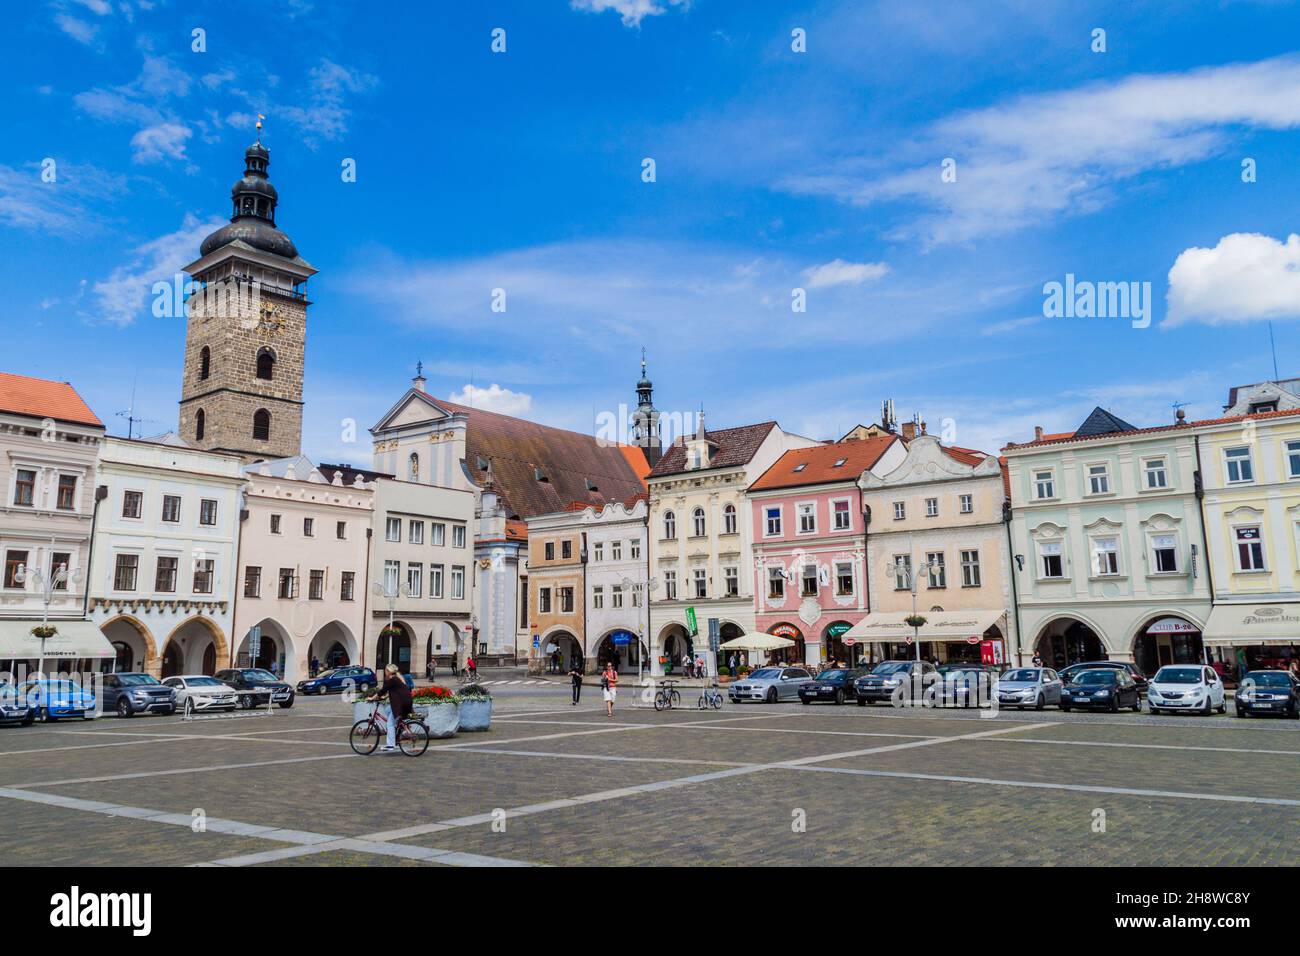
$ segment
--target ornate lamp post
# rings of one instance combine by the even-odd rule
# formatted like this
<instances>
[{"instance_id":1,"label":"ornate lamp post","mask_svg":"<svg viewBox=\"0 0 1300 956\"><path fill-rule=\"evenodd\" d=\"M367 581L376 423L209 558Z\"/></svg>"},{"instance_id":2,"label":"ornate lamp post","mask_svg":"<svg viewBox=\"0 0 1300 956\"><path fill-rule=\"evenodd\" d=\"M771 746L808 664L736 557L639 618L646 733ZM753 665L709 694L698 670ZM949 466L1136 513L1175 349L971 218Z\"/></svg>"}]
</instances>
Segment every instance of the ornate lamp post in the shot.
<instances>
[{"instance_id":1,"label":"ornate lamp post","mask_svg":"<svg viewBox=\"0 0 1300 956\"><path fill-rule=\"evenodd\" d=\"M83 577L81 568L69 573L66 563L60 565L47 575L37 568L29 568L24 564L19 566L15 574L15 580L24 586L30 580L42 600L43 608L42 623L39 629L33 629L41 641L41 650L38 665L38 674L43 674L44 668L45 641L56 632L48 623L48 611L53 600L55 591L59 590L70 581L75 584L79 584ZM51 545L55 544L52 538Z\"/></svg>"},{"instance_id":2,"label":"ornate lamp post","mask_svg":"<svg viewBox=\"0 0 1300 956\"><path fill-rule=\"evenodd\" d=\"M383 634L387 635L388 646L388 652L386 656L386 663L394 663L393 658L395 627L394 623L395 607L399 598L409 598L411 594L409 587L404 583L400 581L400 571L399 576L392 581L388 581L386 575L383 583L377 581L373 583L372 590L376 597L387 599L389 614L389 623ZM382 674L377 676L382 679Z\"/></svg>"},{"instance_id":3,"label":"ornate lamp post","mask_svg":"<svg viewBox=\"0 0 1300 956\"><path fill-rule=\"evenodd\" d=\"M925 623L926 619L918 613L917 607L918 585L918 580L921 574L929 574L934 571L942 569L942 563L937 561L927 561L920 565L912 565L912 545L909 539L909 565L904 571L907 578L912 602L912 612L907 621L914 629L914 659L919 662L921 658L920 654L919 627Z\"/></svg>"}]
</instances>

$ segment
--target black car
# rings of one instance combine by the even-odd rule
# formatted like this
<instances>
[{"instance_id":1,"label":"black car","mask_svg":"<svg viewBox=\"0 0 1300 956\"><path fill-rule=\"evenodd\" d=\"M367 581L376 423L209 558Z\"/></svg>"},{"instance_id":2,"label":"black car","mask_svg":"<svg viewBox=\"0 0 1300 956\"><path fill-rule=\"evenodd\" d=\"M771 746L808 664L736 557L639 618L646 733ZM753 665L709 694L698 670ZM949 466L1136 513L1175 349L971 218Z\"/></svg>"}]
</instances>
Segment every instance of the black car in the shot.
<instances>
[{"instance_id":1,"label":"black car","mask_svg":"<svg viewBox=\"0 0 1300 956\"><path fill-rule=\"evenodd\" d=\"M1141 697L1136 682L1125 668L1094 668L1076 671L1062 689L1060 706L1062 710L1104 708L1114 713L1125 707L1130 707L1135 711L1141 711Z\"/></svg>"},{"instance_id":2,"label":"black car","mask_svg":"<svg viewBox=\"0 0 1300 956\"><path fill-rule=\"evenodd\" d=\"M37 715L37 707L24 695L20 695L14 685L10 683L2 683L0 687L0 723L18 723L22 726L29 726L34 722Z\"/></svg>"},{"instance_id":3,"label":"black car","mask_svg":"<svg viewBox=\"0 0 1300 956\"><path fill-rule=\"evenodd\" d=\"M909 700L918 689L915 685L935 681L936 668L932 663L925 661L886 661L876 665L871 672L856 680L853 685L858 706L865 706L879 702L890 702L897 691L905 698Z\"/></svg>"},{"instance_id":4,"label":"black car","mask_svg":"<svg viewBox=\"0 0 1300 956\"><path fill-rule=\"evenodd\" d=\"M1247 717L1265 713L1284 715L1293 719L1300 718L1300 683L1288 671L1274 670L1253 670L1246 673L1239 684L1235 697L1235 713L1237 717Z\"/></svg>"},{"instance_id":5,"label":"black car","mask_svg":"<svg viewBox=\"0 0 1300 956\"><path fill-rule=\"evenodd\" d=\"M993 698L993 691L1003 668L993 665L969 664L947 664L938 666L938 680L934 683L933 702L938 707L978 707L988 704Z\"/></svg>"},{"instance_id":6,"label":"black car","mask_svg":"<svg viewBox=\"0 0 1300 956\"><path fill-rule=\"evenodd\" d=\"M163 684L151 675L144 673L121 672L104 675L102 683L101 706L104 712L114 711L119 717L128 718L138 713L174 714L176 710L176 695L174 689Z\"/></svg>"},{"instance_id":7,"label":"black car","mask_svg":"<svg viewBox=\"0 0 1300 956\"><path fill-rule=\"evenodd\" d=\"M245 709L267 703L267 697L282 708L290 708L294 703L295 691L289 684L280 680L267 670L259 668L243 668L218 671L215 678L238 691L240 706Z\"/></svg>"},{"instance_id":8,"label":"black car","mask_svg":"<svg viewBox=\"0 0 1300 956\"><path fill-rule=\"evenodd\" d=\"M802 704L810 704L816 701L824 701L842 704L849 698L855 696L853 686L855 681L867 673L866 669L830 669L820 672L813 681L802 684L797 690Z\"/></svg>"},{"instance_id":9,"label":"black car","mask_svg":"<svg viewBox=\"0 0 1300 956\"><path fill-rule=\"evenodd\" d=\"M1059 671L1059 676L1064 684L1069 684L1074 676L1084 670L1109 668L1126 671L1136 684L1140 695L1145 697L1149 680L1134 664L1129 662L1107 661L1096 662L1086 662L1073 664Z\"/></svg>"}]
</instances>

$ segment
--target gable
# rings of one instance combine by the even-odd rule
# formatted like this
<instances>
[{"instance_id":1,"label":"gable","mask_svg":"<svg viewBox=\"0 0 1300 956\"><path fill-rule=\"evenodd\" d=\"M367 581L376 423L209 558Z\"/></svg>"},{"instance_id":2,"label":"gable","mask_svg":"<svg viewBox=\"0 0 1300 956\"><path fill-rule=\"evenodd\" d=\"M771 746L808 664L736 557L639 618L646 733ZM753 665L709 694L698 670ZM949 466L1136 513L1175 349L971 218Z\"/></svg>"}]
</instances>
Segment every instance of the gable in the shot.
<instances>
[{"instance_id":1,"label":"gable","mask_svg":"<svg viewBox=\"0 0 1300 956\"><path fill-rule=\"evenodd\" d=\"M450 417L450 412L424 393L411 388L403 397L370 431L376 433L383 431L441 421Z\"/></svg>"}]
</instances>

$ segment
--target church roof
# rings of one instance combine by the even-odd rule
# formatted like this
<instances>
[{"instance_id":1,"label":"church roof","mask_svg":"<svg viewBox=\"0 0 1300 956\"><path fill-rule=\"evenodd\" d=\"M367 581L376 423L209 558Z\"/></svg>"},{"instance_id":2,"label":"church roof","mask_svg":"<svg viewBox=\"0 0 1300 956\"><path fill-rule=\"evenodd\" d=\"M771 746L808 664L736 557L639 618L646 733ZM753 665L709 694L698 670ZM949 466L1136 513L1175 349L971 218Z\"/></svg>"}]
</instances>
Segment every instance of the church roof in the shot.
<instances>
[{"instance_id":1,"label":"church roof","mask_svg":"<svg viewBox=\"0 0 1300 956\"><path fill-rule=\"evenodd\" d=\"M0 412L103 428L103 424L76 391L70 383L52 381L8 373L0 372Z\"/></svg>"}]
</instances>

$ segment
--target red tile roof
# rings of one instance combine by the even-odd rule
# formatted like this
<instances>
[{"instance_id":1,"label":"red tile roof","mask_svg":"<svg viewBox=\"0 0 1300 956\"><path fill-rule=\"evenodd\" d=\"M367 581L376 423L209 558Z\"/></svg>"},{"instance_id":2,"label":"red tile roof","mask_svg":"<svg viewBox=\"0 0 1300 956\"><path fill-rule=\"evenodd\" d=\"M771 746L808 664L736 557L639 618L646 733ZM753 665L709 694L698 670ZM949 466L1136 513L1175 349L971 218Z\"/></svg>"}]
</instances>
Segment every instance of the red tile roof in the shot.
<instances>
[{"instance_id":1,"label":"red tile roof","mask_svg":"<svg viewBox=\"0 0 1300 956\"><path fill-rule=\"evenodd\" d=\"M528 535L528 531L526 522L522 520L508 519L506 523L506 539L527 540Z\"/></svg>"},{"instance_id":2,"label":"red tile roof","mask_svg":"<svg viewBox=\"0 0 1300 956\"><path fill-rule=\"evenodd\" d=\"M1194 427L1207 427L1244 421L1248 419L1255 421L1292 416L1300 416L1300 409L1285 409L1269 412L1263 412L1207 419L1107 433L1077 436L1073 433L1061 433L1046 435L1041 439L1024 443L1008 443L1002 451L1052 445L1099 440L1122 440L1130 436L1179 431Z\"/></svg>"},{"instance_id":3,"label":"red tile roof","mask_svg":"<svg viewBox=\"0 0 1300 956\"><path fill-rule=\"evenodd\" d=\"M776 424L773 420L760 423L732 428L706 431L706 437L715 447L706 470L743 466L749 463ZM684 440L680 438L669 447L650 473L650 477L659 477L688 471Z\"/></svg>"},{"instance_id":4,"label":"red tile roof","mask_svg":"<svg viewBox=\"0 0 1300 956\"><path fill-rule=\"evenodd\" d=\"M940 445L941 450L950 457L963 464L970 465L976 465L988 457L986 453L975 449L970 449L957 446L946 446Z\"/></svg>"},{"instance_id":5,"label":"red tile roof","mask_svg":"<svg viewBox=\"0 0 1300 956\"><path fill-rule=\"evenodd\" d=\"M874 466L893 442L899 439L894 435L883 435L872 438L820 445L787 451L749 487L750 491L833 483L854 480L864 471ZM842 459L845 463L837 468L834 463ZM802 464L802 470L794 470Z\"/></svg>"},{"instance_id":6,"label":"red tile roof","mask_svg":"<svg viewBox=\"0 0 1300 956\"><path fill-rule=\"evenodd\" d=\"M8 373L0 372L0 412L29 416L37 418L49 418L63 422L103 428L103 424L69 383L51 381Z\"/></svg>"}]
</instances>

